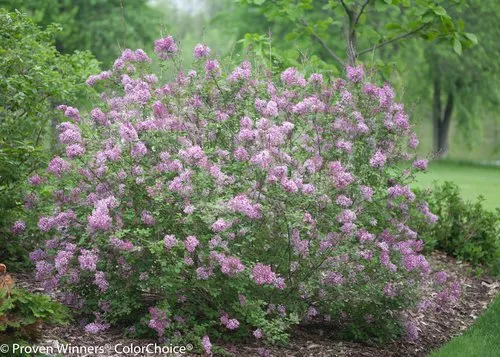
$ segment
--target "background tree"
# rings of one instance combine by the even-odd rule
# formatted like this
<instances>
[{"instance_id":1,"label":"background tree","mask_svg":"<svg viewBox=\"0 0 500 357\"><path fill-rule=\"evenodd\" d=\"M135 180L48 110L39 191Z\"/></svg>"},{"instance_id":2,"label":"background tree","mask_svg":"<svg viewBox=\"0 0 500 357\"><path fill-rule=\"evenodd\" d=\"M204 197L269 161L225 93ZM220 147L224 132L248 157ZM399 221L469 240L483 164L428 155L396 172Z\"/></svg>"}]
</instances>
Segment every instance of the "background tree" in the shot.
<instances>
[{"instance_id":1,"label":"background tree","mask_svg":"<svg viewBox=\"0 0 500 357\"><path fill-rule=\"evenodd\" d=\"M493 0L470 0L461 2L460 6L450 3L447 11L454 16L463 19L458 24L460 28L464 28L466 22L468 31L473 32L463 34L467 39L478 45L468 49L462 50L462 38L458 37L452 38L454 53L441 46L426 44L423 59L429 65L419 64L420 68L426 68L426 75L422 77L426 85L425 89L418 85L414 89L420 89L420 95L424 96L431 91L427 89L432 86L432 102L433 140L433 148L438 157L445 157L449 150L449 136L451 125L454 120L464 141L470 144L480 138L478 133L484 118L492 117L499 120L490 114L500 105L499 77L500 65L497 57L500 52L500 45L498 41L500 34L497 14L500 9L500 4Z\"/></svg>"},{"instance_id":2,"label":"background tree","mask_svg":"<svg viewBox=\"0 0 500 357\"><path fill-rule=\"evenodd\" d=\"M320 53L322 60L333 62L342 67L346 64L354 65L357 60L367 56L386 46L395 44L413 36L417 36L427 39L453 40L457 39L463 47L471 45L472 41L463 35L463 29L456 25L443 6L438 5L444 1L420 0L330 0L323 2L317 2L309 0L239 0L250 7L258 7L263 15L272 22L288 25L288 32L285 36L285 40L294 40L298 38L308 38L316 42L323 49Z\"/></svg>"},{"instance_id":3,"label":"background tree","mask_svg":"<svg viewBox=\"0 0 500 357\"><path fill-rule=\"evenodd\" d=\"M432 149L437 157L445 157L449 148L449 134L453 116L456 120L456 127L469 145L480 137L478 130L482 121L491 126L493 121L489 119L499 101L498 88L498 62L493 57L498 51L496 17L494 9L499 6L496 1L460 0L420 1L402 0L332 0L321 2L306 0L239 0L243 7L258 11L267 21L253 21L263 27L259 31L243 35L243 45L264 48L263 58L270 58L270 39L263 34L269 31L273 34L272 48L273 58L286 58L285 66L300 66L303 53L312 58L317 70L331 71L335 74L346 65L360 61L377 68L379 73L396 87L405 82L405 87L398 90L405 93L406 104L417 104L420 116L428 118L432 122L433 138ZM395 69L399 75L394 76Z\"/></svg>"},{"instance_id":4,"label":"background tree","mask_svg":"<svg viewBox=\"0 0 500 357\"><path fill-rule=\"evenodd\" d=\"M76 50L89 50L108 67L125 47L132 48L142 48L151 47L151 43L161 34L161 14L149 5L147 0L46 0L42 1L36 0L0 0L0 6L12 11L15 9L26 12L36 23L45 27L53 23L61 24L63 30L56 36L56 48L63 53L71 53Z\"/></svg>"}]
</instances>

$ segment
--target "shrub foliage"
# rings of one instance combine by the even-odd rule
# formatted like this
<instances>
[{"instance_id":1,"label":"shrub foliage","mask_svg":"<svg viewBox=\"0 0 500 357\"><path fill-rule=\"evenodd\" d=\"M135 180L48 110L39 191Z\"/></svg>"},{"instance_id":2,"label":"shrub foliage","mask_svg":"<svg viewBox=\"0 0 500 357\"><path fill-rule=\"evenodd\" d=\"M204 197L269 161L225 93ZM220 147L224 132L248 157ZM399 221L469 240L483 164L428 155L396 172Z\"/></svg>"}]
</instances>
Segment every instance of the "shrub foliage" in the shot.
<instances>
[{"instance_id":1,"label":"shrub foliage","mask_svg":"<svg viewBox=\"0 0 500 357\"><path fill-rule=\"evenodd\" d=\"M22 212L23 202L20 194L23 184L33 171L49 158L51 131L51 123L57 124L55 107L57 102L77 100L81 103L94 92L83 84L88 75L98 70L98 64L89 52L78 52L71 55L60 55L55 47L55 37L60 28L52 25L42 31L25 15L18 13L10 13L0 8L0 229L2 237L0 241L0 261L18 261L29 252L26 241L15 241L8 231L12 220Z\"/></svg>"},{"instance_id":2,"label":"shrub foliage","mask_svg":"<svg viewBox=\"0 0 500 357\"><path fill-rule=\"evenodd\" d=\"M70 317L68 310L66 307L54 301L46 295L34 294L22 289L15 288L7 295L5 290L0 289L0 342L34 342L40 337L43 324L64 324L68 322Z\"/></svg>"}]
</instances>

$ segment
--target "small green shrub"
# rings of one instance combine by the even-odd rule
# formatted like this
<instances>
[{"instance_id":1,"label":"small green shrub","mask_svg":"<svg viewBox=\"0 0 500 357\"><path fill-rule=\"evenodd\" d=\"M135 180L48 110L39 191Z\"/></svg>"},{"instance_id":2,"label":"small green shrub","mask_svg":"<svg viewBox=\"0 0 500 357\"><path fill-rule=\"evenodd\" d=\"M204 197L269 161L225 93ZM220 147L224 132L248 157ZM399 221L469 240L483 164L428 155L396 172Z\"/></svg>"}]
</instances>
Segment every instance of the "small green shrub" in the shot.
<instances>
[{"instance_id":1,"label":"small green shrub","mask_svg":"<svg viewBox=\"0 0 500 357\"><path fill-rule=\"evenodd\" d=\"M483 265L497 274L500 270L500 210L488 211L483 206L483 199L481 195L476 202L466 201L461 197L459 187L450 181L436 187L426 198L432 212L439 216L438 222L432 226L425 225L425 229L421 230L423 236L426 242L426 249L439 249L459 258L478 265ZM418 194L425 195L424 191Z\"/></svg>"},{"instance_id":2,"label":"small green shrub","mask_svg":"<svg viewBox=\"0 0 500 357\"><path fill-rule=\"evenodd\" d=\"M61 304L52 300L51 298L45 295L31 293L23 289L14 288L8 297L5 290L0 290L0 343L13 342L19 343L26 342L33 342L38 339L42 324L64 324L68 322L69 318L69 314L67 308Z\"/></svg>"}]
</instances>

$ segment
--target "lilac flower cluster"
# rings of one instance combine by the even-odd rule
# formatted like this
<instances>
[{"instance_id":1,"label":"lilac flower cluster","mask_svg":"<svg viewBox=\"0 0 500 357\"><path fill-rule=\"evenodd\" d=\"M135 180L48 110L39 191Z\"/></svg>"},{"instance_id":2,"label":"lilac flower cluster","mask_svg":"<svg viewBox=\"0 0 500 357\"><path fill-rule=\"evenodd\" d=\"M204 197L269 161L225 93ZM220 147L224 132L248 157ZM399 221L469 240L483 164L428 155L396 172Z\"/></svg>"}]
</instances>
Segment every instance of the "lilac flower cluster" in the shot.
<instances>
[{"instance_id":1,"label":"lilac flower cluster","mask_svg":"<svg viewBox=\"0 0 500 357\"><path fill-rule=\"evenodd\" d=\"M166 37L155 41L154 48L155 53L157 54L159 58L164 59L169 59L173 57L178 50L177 46L172 36L168 36Z\"/></svg>"},{"instance_id":2,"label":"lilac flower cluster","mask_svg":"<svg viewBox=\"0 0 500 357\"><path fill-rule=\"evenodd\" d=\"M169 325L169 320L167 317L166 311L163 310L158 308L153 307L149 309L150 319L148 323L148 325L151 329L155 330L160 337L164 335L165 331L165 330Z\"/></svg>"},{"instance_id":3,"label":"lilac flower cluster","mask_svg":"<svg viewBox=\"0 0 500 357\"><path fill-rule=\"evenodd\" d=\"M24 232L26 228L26 225L24 221L20 221L20 220L14 223L11 229L11 231L14 235L18 235Z\"/></svg>"},{"instance_id":4,"label":"lilac flower cluster","mask_svg":"<svg viewBox=\"0 0 500 357\"><path fill-rule=\"evenodd\" d=\"M201 44L197 44L194 49L194 51L193 53L195 58L199 58L206 57L210 54L211 50L210 49L207 45Z\"/></svg>"}]
</instances>

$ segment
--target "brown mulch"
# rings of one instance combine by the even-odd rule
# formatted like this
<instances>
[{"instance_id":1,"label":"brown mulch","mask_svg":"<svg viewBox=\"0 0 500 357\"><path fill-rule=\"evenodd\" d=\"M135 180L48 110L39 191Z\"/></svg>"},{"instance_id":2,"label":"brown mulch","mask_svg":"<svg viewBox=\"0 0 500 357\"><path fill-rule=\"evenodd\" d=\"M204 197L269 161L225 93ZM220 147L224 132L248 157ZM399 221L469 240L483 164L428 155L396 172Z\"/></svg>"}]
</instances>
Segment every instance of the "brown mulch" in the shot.
<instances>
[{"instance_id":1,"label":"brown mulch","mask_svg":"<svg viewBox=\"0 0 500 357\"><path fill-rule=\"evenodd\" d=\"M373 346L345 341L340 341L334 337L334 332L318 327L300 326L293 334L287 347L266 347L268 356L291 357L329 357L334 356L351 357L409 357L426 356L432 351L440 347L454 336L459 335L466 329L473 324L474 320L485 310L500 291L499 281L486 276L479 277L472 275L470 266L442 253L433 252L427 259L436 270L444 270L451 278L460 281L462 288L462 295L460 300L448 308L439 311L429 310L422 313L416 310L411 312L413 318L417 323L420 339L415 342L402 340L381 346ZM156 341L142 340L137 340L126 338L117 330L111 329L101 334L95 335L85 334L82 327L77 325L62 327L44 327L41 345L48 346L55 346L59 344L68 344L72 346L113 346L120 344L125 345L143 346ZM16 280L19 287L23 287L33 291L43 291L30 275L12 274ZM258 356L258 346L250 344L231 347L237 357ZM65 356L107 356L164 356L164 354L117 354L112 347L108 351L102 354L65 354Z\"/></svg>"}]
</instances>

